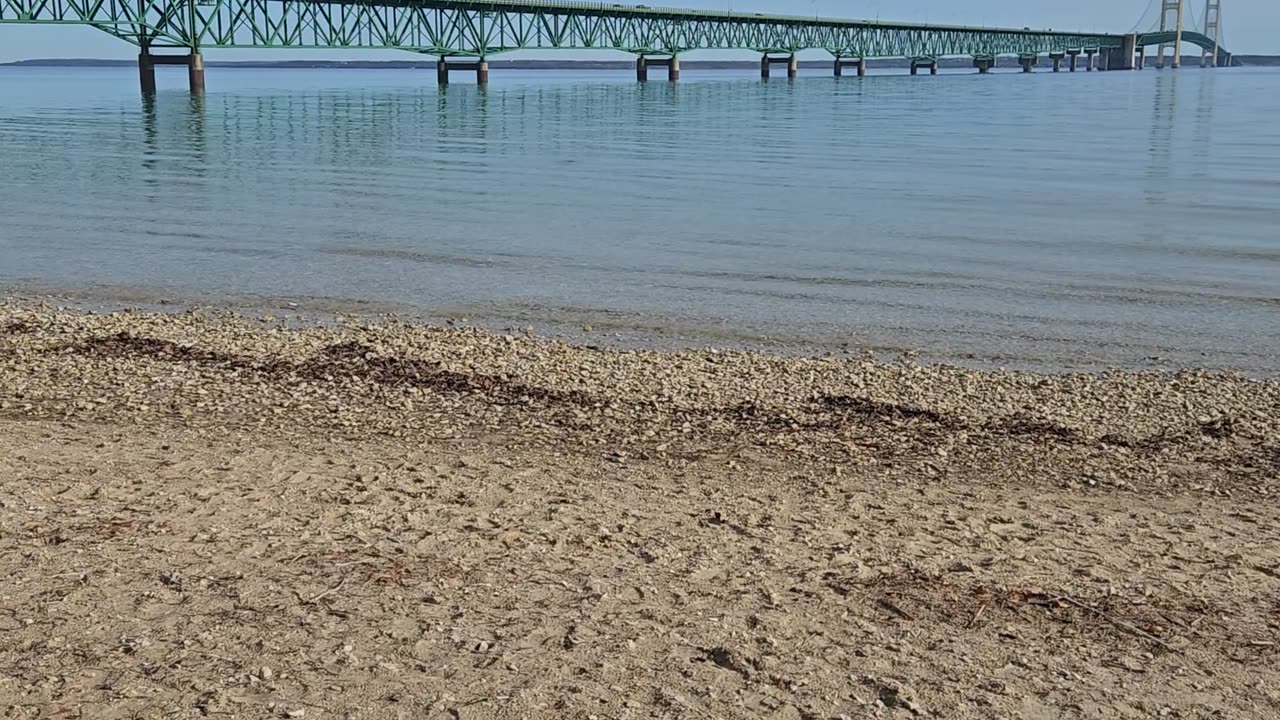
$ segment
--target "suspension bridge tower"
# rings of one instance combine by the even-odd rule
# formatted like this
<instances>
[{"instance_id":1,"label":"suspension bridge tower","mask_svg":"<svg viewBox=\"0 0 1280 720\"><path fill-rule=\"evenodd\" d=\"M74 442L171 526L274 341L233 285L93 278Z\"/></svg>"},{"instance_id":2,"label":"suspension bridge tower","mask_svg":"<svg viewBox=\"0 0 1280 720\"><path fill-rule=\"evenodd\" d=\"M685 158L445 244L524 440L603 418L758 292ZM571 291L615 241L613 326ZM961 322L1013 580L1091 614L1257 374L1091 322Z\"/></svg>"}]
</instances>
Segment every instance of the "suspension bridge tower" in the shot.
<instances>
[{"instance_id":1,"label":"suspension bridge tower","mask_svg":"<svg viewBox=\"0 0 1280 720\"><path fill-rule=\"evenodd\" d=\"M1164 42L1159 45L1156 67L1161 70L1165 65L1166 59L1166 50L1172 45L1173 51L1172 68L1178 68L1181 64L1181 45L1183 29L1183 12L1185 0L1161 0L1160 27L1160 33L1175 32L1173 43Z\"/></svg>"},{"instance_id":2,"label":"suspension bridge tower","mask_svg":"<svg viewBox=\"0 0 1280 720\"><path fill-rule=\"evenodd\" d=\"M1219 63L1219 47L1221 40L1221 0L1206 0L1205 7L1204 34L1213 41L1212 51L1208 48L1202 49L1201 67L1216 67Z\"/></svg>"}]
</instances>

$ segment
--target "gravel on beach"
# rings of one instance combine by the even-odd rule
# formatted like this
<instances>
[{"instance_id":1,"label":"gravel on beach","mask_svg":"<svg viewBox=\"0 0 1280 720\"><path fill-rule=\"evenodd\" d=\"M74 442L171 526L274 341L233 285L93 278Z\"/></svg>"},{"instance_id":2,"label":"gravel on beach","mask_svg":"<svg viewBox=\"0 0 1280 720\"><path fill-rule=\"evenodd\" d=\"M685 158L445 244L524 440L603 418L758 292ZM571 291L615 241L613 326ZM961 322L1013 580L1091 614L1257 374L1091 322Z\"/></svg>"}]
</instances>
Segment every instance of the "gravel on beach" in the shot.
<instances>
[{"instance_id":1,"label":"gravel on beach","mask_svg":"<svg viewBox=\"0 0 1280 720\"><path fill-rule=\"evenodd\" d=\"M984 371L855 357L790 358L752 352L616 350L475 330L354 317L326 323L216 311L91 313L0 299L0 705L10 717L632 718L1047 717L1273 717L1280 706L1280 382L1212 372L1065 374Z\"/></svg>"}]
</instances>

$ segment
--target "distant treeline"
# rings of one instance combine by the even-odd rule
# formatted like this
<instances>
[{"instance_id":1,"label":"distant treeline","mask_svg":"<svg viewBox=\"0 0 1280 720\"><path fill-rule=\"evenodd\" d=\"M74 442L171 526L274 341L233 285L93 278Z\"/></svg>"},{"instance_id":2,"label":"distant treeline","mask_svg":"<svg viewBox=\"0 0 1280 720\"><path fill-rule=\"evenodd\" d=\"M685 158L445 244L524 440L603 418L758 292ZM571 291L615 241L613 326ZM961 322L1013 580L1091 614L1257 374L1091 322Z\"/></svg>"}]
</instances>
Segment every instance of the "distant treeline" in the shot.
<instances>
[{"instance_id":1,"label":"distant treeline","mask_svg":"<svg viewBox=\"0 0 1280 720\"><path fill-rule=\"evenodd\" d=\"M282 69L435 69L435 60L344 61L322 60L260 61L223 61L211 60L206 63L207 67ZM490 67L495 70L621 70L634 68L633 60L490 60ZM50 67L134 67L134 60L82 59L53 59L26 60L0 64L0 66ZM758 62L750 60L732 61L684 60L681 65L686 69L737 69L746 70L758 68ZM1280 55L1236 55L1237 64L1249 66L1280 66ZM911 62L906 59L868 59L868 66L874 68L907 68ZM971 67L972 62L966 58L944 58L938 63L945 68ZM798 63L802 68L830 68L831 60L809 60ZM1189 58L1188 66L1198 63L1198 57ZM1009 59L1006 64L1016 67L1016 61Z\"/></svg>"},{"instance_id":2,"label":"distant treeline","mask_svg":"<svg viewBox=\"0 0 1280 720\"><path fill-rule=\"evenodd\" d=\"M1236 55L1235 59L1238 64L1245 66L1280 66L1280 56L1272 55Z\"/></svg>"}]
</instances>

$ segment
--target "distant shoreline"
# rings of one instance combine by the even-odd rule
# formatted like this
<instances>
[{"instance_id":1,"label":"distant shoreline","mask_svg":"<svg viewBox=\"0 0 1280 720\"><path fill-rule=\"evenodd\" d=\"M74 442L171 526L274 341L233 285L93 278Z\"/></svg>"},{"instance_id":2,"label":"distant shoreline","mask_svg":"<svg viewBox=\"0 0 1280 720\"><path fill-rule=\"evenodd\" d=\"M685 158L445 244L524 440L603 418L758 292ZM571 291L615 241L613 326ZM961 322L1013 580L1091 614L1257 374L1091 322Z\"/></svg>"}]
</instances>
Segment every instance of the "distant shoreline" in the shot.
<instances>
[{"instance_id":1,"label":"distant shoreline","mask_svg":"<svg viewBox=\"0 0 1280 720\"><path fill-rule=\"evenodd\" d=\"M348 61L335 60L245 61L226 61L210 60L205 65L210 67L260 69L434 69L437 61L433 60L370 60ZM633 60L497 60L489 62L493 69L512 70L628 70L634 67ZM132 60L47 58L0 63L0 67L87 67L102 68L133 67L137 64ZM686 60L681 63L687 69L751 70L758 67L758 62L751 60ZM1280 66L1280 55L1236 55L1236 60L1245 66ZM868 59L868 66L874 68L908 68L911 61L902 58ZM939 63L943 68L967 68L972 65L968 58L942 58ZM798 63L802 68L830 68L831 60L808 60ZM1198 66L1198 58L1193 58L1188 67Z\"/></svg>"}]
</instances>

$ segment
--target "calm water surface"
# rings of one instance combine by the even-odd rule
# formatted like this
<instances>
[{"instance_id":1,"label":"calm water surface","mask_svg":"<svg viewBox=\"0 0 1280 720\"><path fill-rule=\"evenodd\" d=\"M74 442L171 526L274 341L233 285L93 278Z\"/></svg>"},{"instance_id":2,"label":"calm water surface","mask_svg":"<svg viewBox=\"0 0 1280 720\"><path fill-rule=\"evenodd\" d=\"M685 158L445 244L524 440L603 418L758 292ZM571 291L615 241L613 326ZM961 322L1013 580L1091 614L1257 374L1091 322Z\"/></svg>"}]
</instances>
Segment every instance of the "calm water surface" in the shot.
<instances>
[{"instance_id":1,"label":"calm water surface","mask_svg":"<svg viewBox=\"0 0 1280 720\"><path fill-rule=\"evenodd\" d=\"M283 297L341 308L360 301L430 315L550 330L586 324L640 341L751 344L804 348L919 348L932 357L1045 368L1211 366L1274 375L1280 350L1280 70L901 76L762 82L748 74L687 70L684 83L636 85L629 74L497 72L488 91L460 84L438 93L430 71L209 69L210 95L197 102L180 90L181 72L165 73L153 105L139 99L131 69L0 69L0 285L74 292L107 300L151 297L272 303Z\"/></svg>"}]
</instances>

